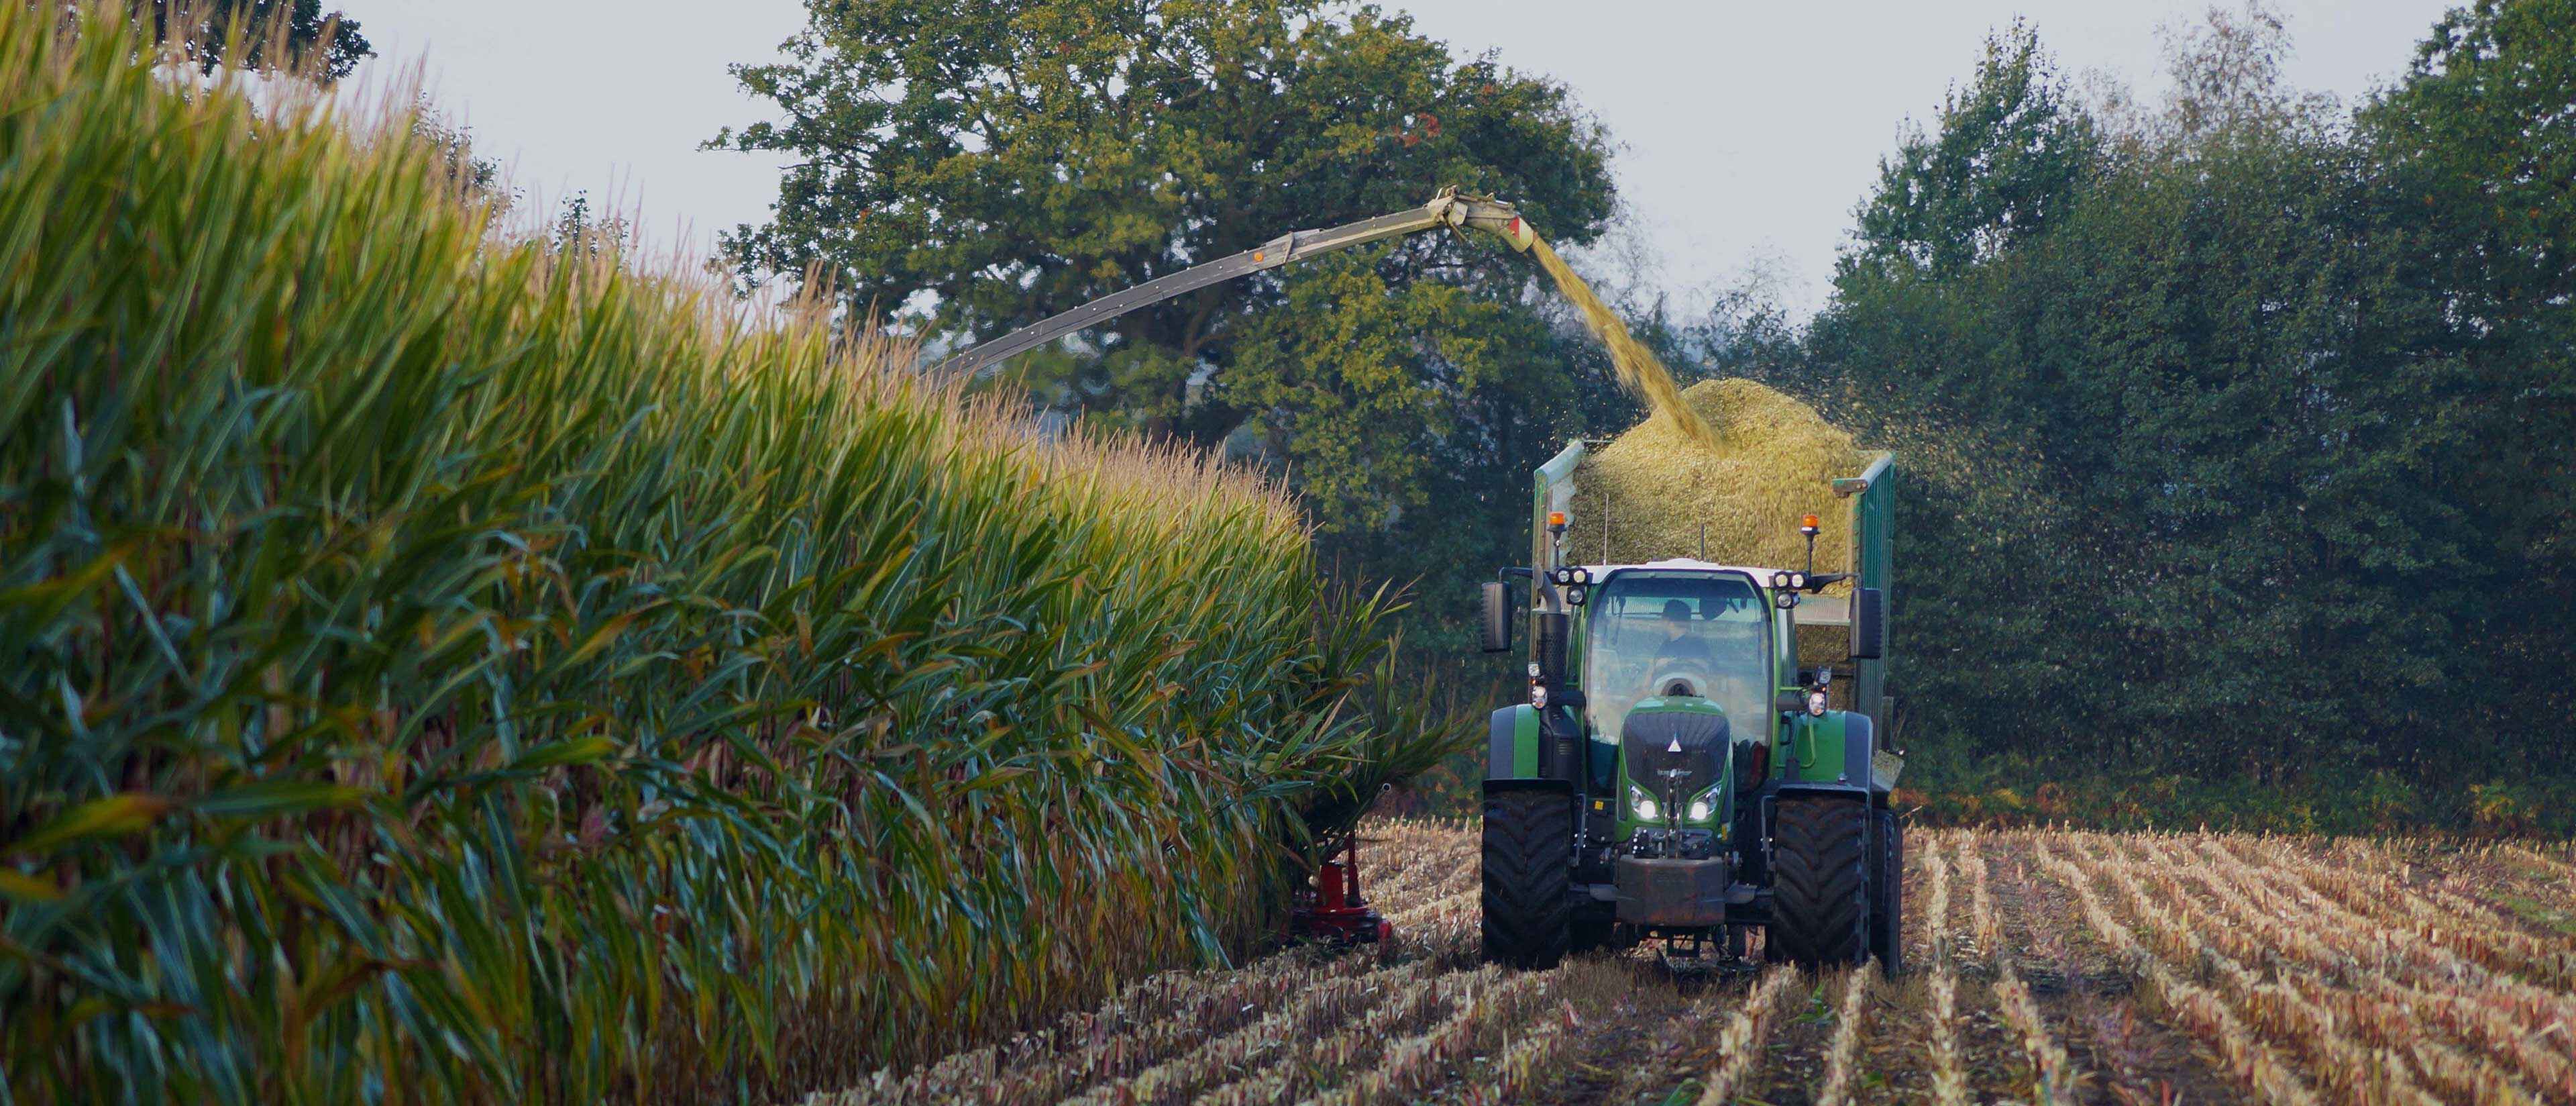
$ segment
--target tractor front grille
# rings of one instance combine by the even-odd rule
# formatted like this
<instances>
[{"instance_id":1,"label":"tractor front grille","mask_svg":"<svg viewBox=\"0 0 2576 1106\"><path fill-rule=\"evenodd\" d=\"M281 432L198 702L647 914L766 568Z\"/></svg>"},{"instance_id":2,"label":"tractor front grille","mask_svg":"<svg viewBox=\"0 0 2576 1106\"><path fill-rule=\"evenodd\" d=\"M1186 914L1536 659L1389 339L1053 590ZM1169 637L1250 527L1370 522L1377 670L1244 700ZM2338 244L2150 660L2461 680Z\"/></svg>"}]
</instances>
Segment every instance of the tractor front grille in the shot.
<instances>
[{"instance_id":1,"label":"tractor front grille","mask_svg":"<svg viewBox=\"0 0 2576 1106\"><path fill-rule=\"evenodd\" d=\"M1674 794L1686 798L1720 780L1723 756L1729 749L1729 727L1724 715L1704 711L1650 710L1629 713L1623 725L1622 742L1628 762L1630 778L1661 800L1667 792L1667 771L1683 771Z\"/></svg>"}]
</instances>

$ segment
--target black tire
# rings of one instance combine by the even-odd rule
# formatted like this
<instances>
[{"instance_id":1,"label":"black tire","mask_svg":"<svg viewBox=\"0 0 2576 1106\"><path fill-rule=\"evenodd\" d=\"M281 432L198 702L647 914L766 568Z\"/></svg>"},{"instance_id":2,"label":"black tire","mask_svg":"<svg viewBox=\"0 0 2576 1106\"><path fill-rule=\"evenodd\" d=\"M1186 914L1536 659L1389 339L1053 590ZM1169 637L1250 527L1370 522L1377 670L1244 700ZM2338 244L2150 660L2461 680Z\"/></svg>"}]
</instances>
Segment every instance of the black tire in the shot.
<instances>
[{"instance_id":1,"label":"black tire","mask_svg":"<svg viewBox=\"0 0 2576 1106\"><path fill-rule=\"evenodd\" d=\"M1876 879L1871 889L1870 951L1888 978L1896 978L1904 969L1902 934L1904 853L1902 824L1890 810L1880 809L1874 815L1877 859Z\"/></svg>"},{"instance_id":2,"label":"black tire","mask_svg":"<svg viewBox=\"0 0 2576 1106\"><path fill-rule=\"evenodd\" d=\"M1868 954L1868 881L1865 876L1865 836L1870 811L1863 803L1839 797L1795 794L1777 800L1773 846L1774 916L1768 937L1789 961L1808 968L1857 964Z\"/></svg>"},{"instance_id":3,"label":"black tire","mask_svg":"<svg viewBox=\"0 0 2576 1106\"><path fill-rule=\"evenodd\" d=\"M1519 968L1545 968L1555 966L1567 952L1571 935L1572 802L1565 794L1541 790L1518 790L1487 794L1484 802L1482 836L1482 935L1484 959Z\"/></svg>"}]
</instances>

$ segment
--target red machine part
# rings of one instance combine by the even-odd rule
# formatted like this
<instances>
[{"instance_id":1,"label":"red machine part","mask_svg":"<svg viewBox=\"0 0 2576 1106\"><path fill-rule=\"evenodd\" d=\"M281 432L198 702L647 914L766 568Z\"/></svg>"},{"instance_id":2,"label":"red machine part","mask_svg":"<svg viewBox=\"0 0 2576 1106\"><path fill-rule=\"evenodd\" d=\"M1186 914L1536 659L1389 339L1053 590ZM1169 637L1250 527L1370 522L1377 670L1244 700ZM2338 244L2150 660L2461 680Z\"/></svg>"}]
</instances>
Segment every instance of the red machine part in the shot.
<instances>
[{"instance_id":1,"label":"red machine part","mask_svg":"<svg viewBox=\"0 0 2576 1106\"><path fill-rule=\"evenodd\" d=\"M1291 915L1291 929L1293 936L1342 944L1374 943L1391 937L1393 927L1365 904L1361 891L1353 843L1346 840L1338 854L1327 858L1317 869L1311 886L1299 890Z\"/></svg>"}]
</instances>

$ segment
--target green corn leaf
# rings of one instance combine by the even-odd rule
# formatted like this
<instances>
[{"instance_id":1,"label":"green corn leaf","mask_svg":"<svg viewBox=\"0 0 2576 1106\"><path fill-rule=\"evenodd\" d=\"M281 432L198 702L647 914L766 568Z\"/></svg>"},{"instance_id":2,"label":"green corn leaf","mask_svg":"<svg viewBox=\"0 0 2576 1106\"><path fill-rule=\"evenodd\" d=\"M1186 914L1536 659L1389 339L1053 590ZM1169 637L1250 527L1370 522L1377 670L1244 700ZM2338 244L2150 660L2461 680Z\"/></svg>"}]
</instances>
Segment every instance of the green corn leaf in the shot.
<instances>
[{"instance_id":1,"label":"green corn leaf","mask_svg":"<svg viewBox=\"0 0 2576 1106\"><path fill-rule=\"evenodd\" d=\"M510 771L521 772L573 765L596 763L615 754L619 745L612 739L602 735L548 742L531 749L508 765Z\"/></svg>"},{"instance_id":2,"label":"green corn leaf","mask_svg":"<svg viewBox=\"0 0 2576 1106\"><path fill-rule=\"evenodd\" d=\"M32 902L49 902L61 899L64 893L54 884L28 875L5 865L0 865L0 894L16 900Z\"/></svg>"},{"instance_id":3,"label":"green corn leaf","mask_svg":"<svg viewBox=\"0 0 2576 1106\"><path fill-rule=\"evenodd\" d=\"M317 781L295 780L268 780L224 789L194 800L189 804L192 811L211 817L264 818L299 814L314 810L352 807L367 797L365 789Z\"/></svg>"},{"instance_id":4,"label":"green corn leaf","mask_svg":"<svg viewBox=\"0 0 2576 1106\"><path fill-rule=\"evenodd\" d=\"M161 796L138 793L126 793L86 802L62 813L34 831L0 849L0 855L43 857L72 842L100 836L121 836L145 830L177 804Z\"/></svg>"}]
</instances>

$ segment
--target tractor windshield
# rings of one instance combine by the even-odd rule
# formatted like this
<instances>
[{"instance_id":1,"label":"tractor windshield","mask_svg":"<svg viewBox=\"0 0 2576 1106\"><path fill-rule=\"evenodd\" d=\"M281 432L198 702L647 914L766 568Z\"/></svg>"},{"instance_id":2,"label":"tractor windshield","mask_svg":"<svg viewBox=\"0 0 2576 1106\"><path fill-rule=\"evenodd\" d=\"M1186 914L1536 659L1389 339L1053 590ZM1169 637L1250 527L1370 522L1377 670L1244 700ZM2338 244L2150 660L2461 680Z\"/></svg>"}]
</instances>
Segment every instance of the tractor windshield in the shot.
<instances>
[{"instance_id":1,"label":"tractor windshield","mask_svg":"<svg viewBox=\"0 0 2576 1106\"><path fill-rule=\"evenodd\" d=\"M1675 689L1706 698L1723 708L1742 736L1760 732L1748 724L1761 716L1769 698L1768 609L1749 579L1739 574L1631 572L1620 572L1592 591L1584 663L1584 686L1600 740L1616 741L1628 711L1639 700Z\"/></svg>"}]
</instances>

